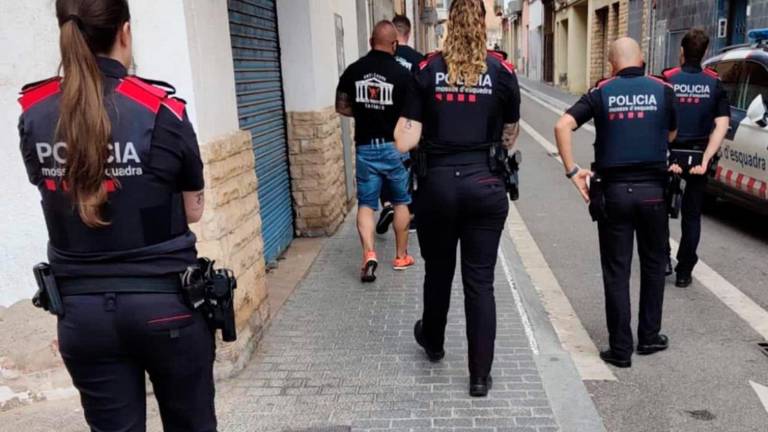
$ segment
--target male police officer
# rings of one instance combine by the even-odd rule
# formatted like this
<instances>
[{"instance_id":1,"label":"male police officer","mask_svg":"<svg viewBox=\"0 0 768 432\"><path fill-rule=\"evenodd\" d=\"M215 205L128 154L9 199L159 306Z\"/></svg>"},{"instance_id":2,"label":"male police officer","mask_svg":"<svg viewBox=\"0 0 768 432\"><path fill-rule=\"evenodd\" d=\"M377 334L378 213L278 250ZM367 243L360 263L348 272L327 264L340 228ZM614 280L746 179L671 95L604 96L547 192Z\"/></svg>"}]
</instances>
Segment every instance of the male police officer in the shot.
<instances>
[{"instance_id":1,"label":"male police officer","mask_svg":"<svg viewBox=\"0 0 768 432\"><path fill-rule=\"evenodd\" d=\"M571 179L583 197L590 205L590 212L597 221L606 303L610 349L599 354L604 361L618 367L630 367L633 348L633 338L630 326L630 307L629 286L634 237L636 232L641 265L641 286L637 350L639 354L650 354L668 348L668 338L660 333L666 260L667 211L665 201L665 185L668 178L667 167L667 144L676 136L676 121L672 88L660 79L644 75L642 53L637 43L629 38L621 38L610 46L609 59L615 76L601 81L562 116L555 127L558 148L566 170L566 176ZM575 164L572 149L572 131L594 118L596 130L594 173Z\"/></svg>"},{"instance_id":2,"label":"male police officer","mask_svg":"<svg viewBox=\"0 0 768 432\"><path fill-rule=\"evenodd\" d=\"M376 24L370 39L372 50L365 56L348 67L342 75L337 88L336 111L344 116L354 116L356 125L355 130L358 207L357 223L363 250L363 263L360 276L363 282L372 282L376 279L375 272L378 266L378 261L374 246L374 213L377 209L382 187L387 187L391 194L391 201L394 206L394 220L396 239L396 256L392 266L396 270L404 270L414 264L414 259L407 252L410 194L408 190L409 176L403 162L403 156L395 149L393 133L408 92L413 90L413 76L395 61L394 56L397 45L397 34L394 25L388 21L382 21Z\"/></svg>"},{"instance_id":3,"label":"male police officer","mask_svg":"<svg viewBox=\"0 0 768 432\"><path fill-rule=\"evenodd\" d=\"M678 263L676 267L676 286L683 288L689 286L692 282L691 273L698 260L696 252L701 233L701 214L708 169L713 157L717 154L728 130L730 114L730 108L726 93L715 70L701 68L701 61L708 47L709 39L703 30L697 28L689 31L682 40L680 60L681 66L665 70L663 75L673 86L677 100L677 111L679 126L677 139L671 144L672 150L671 160L678 165L685 181L685 186L682 203L682 236L677 256Z\"/></svg>"}]
</instances>

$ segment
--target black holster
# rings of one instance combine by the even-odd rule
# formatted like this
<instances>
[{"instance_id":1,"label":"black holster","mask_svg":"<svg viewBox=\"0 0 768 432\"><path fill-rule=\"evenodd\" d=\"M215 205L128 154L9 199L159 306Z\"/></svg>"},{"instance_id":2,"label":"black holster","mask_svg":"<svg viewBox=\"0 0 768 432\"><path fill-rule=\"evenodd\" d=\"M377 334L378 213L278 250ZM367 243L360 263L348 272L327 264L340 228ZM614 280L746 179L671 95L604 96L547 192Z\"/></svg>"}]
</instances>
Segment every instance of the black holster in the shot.
<instances>
[{"instance_id":1,"label":"black holster","mask_svg":"<svg viewBox=\"0 0 768 432\"><path fill-rule=\"evenodd\" d=\"M491 172L502 175L504 179L505 187L511 201L515 201L519 199L519 171L522 160L522 153L518 150L510 155L508 150L500 143L496 143L490 148L489 165Z\"/></svg>"},{"instance_id":2,"label":"black holster","mask_svg":"<svg viewBox=\"0 0 768 432\"><path fill-rule=\"evenodd\" d=\"M606 220L607 216L605 194L605 185L604 180L600 175L595 175L590 179L589 196L590 201L588 207L590 215L593 221L598 222Z\"/></svg>"},{"instance_id":3,"label":"black holster","mask_svg":"<svg viewBox=\"0 0 768 432\"><path fill-rule=\"evenodd\" d=\"M682 204L683 191L681 185L682 179L680 175L675 174L671 174L666 191L666 197L667 209L669 216L673 219L677 219L679 216Z\"/></svg>"},{"instance_id":4,"label":"black holster","mask_svg":"<svg viewBox=\"0 0 768 432\"><path fill-rule=\"evenodd\" d=\"M55 278L48 263L39 263L33 267L34 276L38 286L38 289L32 300L33 305L59 317L64 317L65 313L62 298Z\"/></svg>"},{"instance_id":5,"label":"black holster","mask_svg":"<svg viewBox=\"0 0 768 432\"><path fill-rule=\"evenodd\" d=\"M233 342L237 338L235 322L234 299L234 291L237 287L237 282L233 272L226 268L214 269L215 261L205 258L199 258L197 264L188 267L182 277L182 290L185 300L191 308L201 310L212 330L222 329L222 339L226 342Z\"/></svg>"}]
</instances>

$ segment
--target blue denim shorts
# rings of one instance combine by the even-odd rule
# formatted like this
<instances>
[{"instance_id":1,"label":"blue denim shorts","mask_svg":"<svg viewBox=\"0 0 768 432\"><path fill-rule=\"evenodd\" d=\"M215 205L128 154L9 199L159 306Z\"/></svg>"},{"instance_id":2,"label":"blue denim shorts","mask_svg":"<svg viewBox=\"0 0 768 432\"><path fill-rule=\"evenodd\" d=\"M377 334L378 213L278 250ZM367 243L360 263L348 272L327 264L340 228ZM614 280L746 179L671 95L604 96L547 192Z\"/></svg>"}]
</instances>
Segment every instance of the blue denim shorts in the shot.
<instances>
[{"instance_id":1,"label":"blue denim shorts","mask_svg":"<svg viewBox=\"0 0 768 432\"><path fill-rule=\"evenodd\" d=\"M382 189L386 185L391 195L390 200L393 205L406 205L411 203L411 197L408 189L409 183L409 174L403 162L410 158L409 154L402 154L395 148L394 143L388 143L361 145L356 147L356 174L358 205L376 210L379 208L379 201Z\"/></svg>"}]
</instances>

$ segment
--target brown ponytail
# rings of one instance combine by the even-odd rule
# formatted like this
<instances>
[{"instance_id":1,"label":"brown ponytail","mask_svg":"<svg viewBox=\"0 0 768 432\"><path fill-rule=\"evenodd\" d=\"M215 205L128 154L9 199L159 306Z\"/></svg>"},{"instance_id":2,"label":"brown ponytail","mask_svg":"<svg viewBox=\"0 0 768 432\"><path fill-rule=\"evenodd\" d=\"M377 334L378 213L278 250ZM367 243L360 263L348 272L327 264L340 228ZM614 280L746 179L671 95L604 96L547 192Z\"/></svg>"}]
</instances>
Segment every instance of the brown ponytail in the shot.
<instances>
[{"instance_id":1,"label":"brown ponytail","mask_svg":"<svg viewBox=\"0 0 768 432\"><path fill-rule=\"evenodd\" d=\"M67 143L66 186L83 222L92 229L109 225L102 215L102 209L107 200L107 192L104 184L109 142L111 137L111 123L105 107L103 79L95 55L108 53L114 43L119 29L129 18L128 6L125 0L57 0L56 6L60 29L61 68L63 75L61 87L60 114L56 130L56 140Z\"/></svg>"}]
</instances>

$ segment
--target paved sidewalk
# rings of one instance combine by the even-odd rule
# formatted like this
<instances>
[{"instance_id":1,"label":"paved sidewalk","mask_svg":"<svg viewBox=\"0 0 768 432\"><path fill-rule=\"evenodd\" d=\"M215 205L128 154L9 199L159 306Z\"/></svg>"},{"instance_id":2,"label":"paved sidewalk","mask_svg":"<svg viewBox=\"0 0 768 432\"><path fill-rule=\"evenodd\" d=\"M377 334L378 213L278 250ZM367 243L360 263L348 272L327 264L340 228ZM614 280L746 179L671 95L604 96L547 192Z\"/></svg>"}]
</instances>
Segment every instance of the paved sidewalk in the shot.
<instances>
[{"instance_id":1,"label":"paved sidewalk","mask_svg":"<svg viewBox=\"0 0 768 432\"><path fill-rule=\"evenodd\" d=\"M488 398L469 398L463 298L460 286L455 284L447 333L446 358L439 364L429 363L413 338L412 329L421 312L422 263L405 272L394 272L388 263L394 253L391 235L379 240L380 269L377 283L364 285L358 279L359 249L354 220L351 216L337 234L328 239L305 279L274 320L252 361L240 375L217 386L217 404L221 431L318 431L410 431L541 432L587 430L573 425L559 425L551 406L579 405L573 403L580 393L569 388L559 392L560 402L552 405L524 329L511 289L501 265L497 269L496 291L498 314L497 348L493 371L494 387ZM51 431L63 432L84 430L82 419L75 399L48 410L41 404L0 415L0 430ZM155 409L151 409L149 431L160 430ZM556 366L565 362L547 354L547 360ZM558 378L554 385L562 387L569 381ZM415 235L411 252L418 256Z\"/></svg>"}]
</instances>

